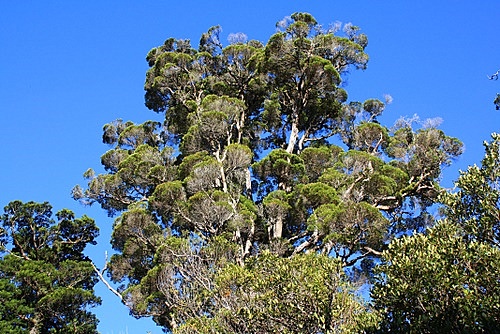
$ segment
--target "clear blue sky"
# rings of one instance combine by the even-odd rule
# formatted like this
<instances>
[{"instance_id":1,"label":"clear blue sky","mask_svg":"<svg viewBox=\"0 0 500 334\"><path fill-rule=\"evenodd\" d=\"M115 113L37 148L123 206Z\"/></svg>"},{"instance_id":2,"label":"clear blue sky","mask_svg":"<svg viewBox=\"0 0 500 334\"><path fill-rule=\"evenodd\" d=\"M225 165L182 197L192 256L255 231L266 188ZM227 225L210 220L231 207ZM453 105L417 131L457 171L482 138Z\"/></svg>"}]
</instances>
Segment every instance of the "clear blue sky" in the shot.
<instances>
[{"instance_id":1,"label":"clear blue sky","mask_svg":"<svg viewBox=\"0 0 500 334\"><path fill-rule=\"evenodd\" d=\"M447 134L460 138L467 146L464 155L446 171L444 179L448 186L458 175L458 170L479 162L483 155L482 141L488 140L491 132L500 132L500 112L496 111L492 102L500 87L500 82L489 81L486 76L500 69L500 2L491 0L477 1L438 1L432 0L410 1L338 0L320 1L262 0L246 1L54 1L2 1L0 5L0 186L0 207L12 200L50 201L55 209L68 208L80 215L86 214L94 218L101 229L99 245L87 251L99 267L103 265L105 250L111 251L109 240L112 221L99 207L83 207L69 197L71 189L75 184L85 184L81 174L90 167L100 170L100 156L108 149L101 141L101 129L104 124L118 118L139 122L160 117L144 107L143 86L147 65L144 59L148 51L170 37L189 39L197 46L200 35L211 26L219 24L223 27L223 40L229 33L244 32L249 38L266 42L275 31L275 23L293 12L306 11L314 15L318 22L327 25L336 21L358 25L369 38L368 52L371 58L367 70L351 73L347 88L351 100L382 99L384 94L389 94L395 99L380 122L390 126L399 116L419 115L421 119L441 117L444 121L441 127ZM103 298L103 305L94 310L100 319L99 331L104 334L162 332L149 320L136 321L103 285L99 284L97 291Z\"/></svg>"}]
</instances>

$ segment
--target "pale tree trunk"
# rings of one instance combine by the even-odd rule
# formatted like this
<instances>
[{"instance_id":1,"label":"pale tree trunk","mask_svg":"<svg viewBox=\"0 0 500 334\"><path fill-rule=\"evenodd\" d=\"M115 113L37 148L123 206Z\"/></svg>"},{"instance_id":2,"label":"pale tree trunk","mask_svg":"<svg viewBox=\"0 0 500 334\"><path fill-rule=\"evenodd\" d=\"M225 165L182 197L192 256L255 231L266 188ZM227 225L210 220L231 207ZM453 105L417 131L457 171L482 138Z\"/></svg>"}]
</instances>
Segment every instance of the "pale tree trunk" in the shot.
<instances>
[{"instance_id":1,"label":"pale tree trunk","mask_svg":"<svg viewBox=\"0 0 500 334\"><path fill-rule=\"evenodd\" d=\"M298 152L296 153L300 154L302 152L304 145L304 143L308 135L308 130L306 130L301 137L298 143Z\"/></svg>"},{"instance_id":2,"label":"pale tree trunk","mask_svg":"<svg viewBox=\"0 0 500 334\"><path fill-rule=\"evenodd\" d=\"M268 234L270 239L275 239L280 238L282 237L283 229L283 219L282 215L277 217L273 217L272 220L272 224L269 225L268 230Z\"/></svg>"},{"instance_id":3,"label":"pale tree trunk","mask_svg":"<svg viewBox=\"0 0 500 334\"><path fill-rule=\"evenodd\" d=\"M283 218L279 216L275 223L273 229L273 238L275 239L280 238L282 237L283 225Z\"/></svg>"},{"instance_id":4,"label":"pale tree trunk","mask_svg":"<svg viewBox=\"0 0 500 334\"><path fill-rule=\"evenodd\" d=\"M291 154L293 153L295 145L298 139L299 130L298 127L298 118L295 118L293 123L292 124L290 135L287 148L286 151Z\"/></svg>"},{"instance_id":5,"label":"pale tree trunk","mask_svg":"<svg viewBox=\"0 0 500 334\"><path fill-rule=\"evenodd\" d=\"M223 164L221 163L225 160L226 156L226 154L224 151L222 158L220 155L221 148L219 146L219 148L214 154L218 162L221 164L220 169L220 173L221 181L224 193L227 193L228 190L227 185L226 177Z\"/></svg>"},{"instance_id":6,"label":"pale tree trunk","mask_svg":"<svg viewBox=\"0 0 500 334\"><path fill-rule=\"evenodd\" d=\"M255 225L253 222L252 225L251 229L249 233L248 239L246 240L244 249L243 258L246 258L250 253L252 247L252 243L255 232Z\"/></svg>"},{"instance_id":7,"label":"pale tree trunk","mask_svg":"<svg viewBox=\"0 0 500 334\"><path fill-rule=\"evenodd\" d=\"M40 319L38 314L35 314L35 315L32 321L33 323L34 324L29 333L32 334L39 334L38 326L39 326Z\"/></svg>"},{"instance_id":8,"label":"pale tree trunk","mask_svg":"<svg viewBox=\"0 0 500 334\"><path fill-rule=\"evenodd\" d=\"M223 192L226 193L228 192L228 190L226 178L224 168L221 164L220 171L222 184L223 188Z\"/></svg>"},{"instance_id":9,"label":"pale tree trunk","mask_svg":"<svg viewBox=\"0 0 500 334\"><path fill-rule=\"evenodd\" d=\"M247 197L251 198L252 194L251 176L250 169L247 168L245 172L246 184L245 182L246 193Z\"/></svg>"},{"instance_id":10,"label":"pale tree trunk","mask_svg":"<svg viewBox=\"0 0 500 334\"><path fill-rule=\"evenodd\" d=\"M250 253L253 245L255 230L255 222L251 222L251 224L249 228L250 230L248 233L246 240L243 239L240 228L238 227L235 232L235 238L240 245L241 253L241 258L237 260L242 267L245 259ZM251 174L248 168L245 173L246 182L245 183L245 190L244 192L247 197L251 198L252 194L251 183Z\"/></svg>"}]
</instances>

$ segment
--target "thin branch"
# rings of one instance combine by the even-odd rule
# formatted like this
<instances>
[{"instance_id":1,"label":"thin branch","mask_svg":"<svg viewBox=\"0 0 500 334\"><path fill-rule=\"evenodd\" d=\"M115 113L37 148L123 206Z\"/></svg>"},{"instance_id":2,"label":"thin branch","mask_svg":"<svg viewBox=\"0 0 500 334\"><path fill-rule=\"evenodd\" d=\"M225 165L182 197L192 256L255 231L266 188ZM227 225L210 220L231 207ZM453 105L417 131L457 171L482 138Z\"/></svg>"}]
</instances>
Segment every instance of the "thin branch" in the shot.
<instances>
[{"instance_id":1,"label":"thin branch","mask_svg":"<svg viewBox=\"0 0 500 334\"><path fill-rule=\"evenodd\" d=\"M375 250L370 247L366 246L362 247L367 251L369 252L367 254L371 253L377 256L381 256L382 254L382 252Z\"/></svg>"},{"instance_id":2,"label":"thin branch","mask_svg":"<svg viewBox=\"0 0 500 334\"><path fill-rule=\"evenodd\" d=\"M491 80L498 80L498 77L500 73L500 70L497 70L493 75L489 76L487 74L488 79Z\"/></svg>"},{"instance_id":3,"label":"thin branch","mask_svg":"<svg viewBox=\"0 0 500 334\"><path fill-rule=\"evenodd\" d=\"M104 268L100 271L91 260L91 264L94 270L97 274L99 278L106 286L112 293L119 297L122 302L123 302L123 297L117 290L113 288L109 282L104 278L103 274L107 268L107 258L106 260L106 264Z\"/></svg>"}]
</instances>

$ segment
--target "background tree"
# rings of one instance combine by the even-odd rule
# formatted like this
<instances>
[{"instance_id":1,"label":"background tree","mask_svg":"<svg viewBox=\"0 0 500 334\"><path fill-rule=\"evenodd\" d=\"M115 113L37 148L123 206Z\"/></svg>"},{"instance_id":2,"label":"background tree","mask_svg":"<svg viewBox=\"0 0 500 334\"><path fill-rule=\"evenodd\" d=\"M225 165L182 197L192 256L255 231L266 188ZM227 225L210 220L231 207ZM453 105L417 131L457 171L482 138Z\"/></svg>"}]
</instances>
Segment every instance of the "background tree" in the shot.
<instances>
[{"instance_id":1,"label":"background tree","mask_svg":"<svg viewBox=\"0 0 500 334\"><path fill-rule=\"evenodd\" d=\"M376 306L385 316L381 332L416 333L493 333L497 331L500 318L500 289L498 283L500 271L500 253L499 249L477 241L468 242L464 237L461 229L449 222L443 222L429 230L427 234L419 234L394 240L384 254L382 264L376 269L379 275L372 292L372 297Z\"/></svg>"},{"instance_id":2,"label":"background tree","mask_svg":"<svg viewBox=\"0 0 500 334\"><path fill-rule=\"evenodd\" d=\"M439 333L445 332L456 333L497 332L500 319L500 290L498 282L500 275L499 213L500 147L500 135L492 134L493 140L485 145L486 153L480 167L474 165L461 174L456 184L458 191L443 194L444 210L447 218L425 234L420 234L393 241L383 256L381 266L377 268L379 275L372 294L375 304L385 315L384 331Z\"/></svg>"},{"instance_id":3,"label":"background tree","mask_svg":"<svg viewBox=\"0 0 500 334\"><path fill-rule=\"evenodd\" d=\"M91 262L83 253L86 244L95 244L94 238L99 234L93 220L85 216L77 219L70 210L61 210L55 215L57 222L52 217L52 207L47 203L40 203L13 201L4 208L5 213L0 217L2 224L0 231L1 252L0 265L0 332L8 333L97 333L97 318L86 309L100 304L100 299L94 295L93 287L98 282Z\"/></svg>"},{"instance_id":4,"label":"background tree","mask_svg":"<svg viewBox=\"0 0 500 334\"><path fill-rule=\"evenodd\" d=\"M137 316L152 315L158 324L171 330L206 317L218 319L225 296L218 295L229 293L237 300L244 295L245 287L221 290L222 274L237 265L250 274L254 269L251 265L266 252L273 254L272 261L311 261L310 266L320 272L324 262L301 256L305 253L316 253L334 257L341 267L350 269L352 280L360 270L369 271L390 239L409 230L423 230L428 222L427 208L435 202L440 189L437 181L444 166L461 153L461 143L433 126L419 127L417 122L403 119L390 129L377 122L386 105L377 99L350 103L341 82L351 69L365 69L368 59L366 52L367 38L358 27L348 24L343 30L322 28L309 13L296 13L278 24L278 30L265 45L241 35L224 48L220 40L220 27L214 27L202 36L197 50L186 40L170 39L148 53L147 60L150 67L146 75L146 106L165 115L164 123L148 122L141 124L118 121L104 126L103 141L112 148L100 158L107 172L96 176L91 169L84 174L88 181L86 189L76 186L72 195L87 204L98 203L111 215L119 215L113 227L112 244L117 253L110 259L109 272L113 281L118 282L125 301ZM313 298L311 304L322 305L323 301L306 289L293 296L299 305L300 298ZM287 310L274 315L278 322L289 318ZM262 285L259 289L273 289L274 285ZM313 271L305 270L301 275L313 275ZM327 284L345 284L338 280ZM321 282L312 276L310 282Z\"/></svg>"}]
</instances>

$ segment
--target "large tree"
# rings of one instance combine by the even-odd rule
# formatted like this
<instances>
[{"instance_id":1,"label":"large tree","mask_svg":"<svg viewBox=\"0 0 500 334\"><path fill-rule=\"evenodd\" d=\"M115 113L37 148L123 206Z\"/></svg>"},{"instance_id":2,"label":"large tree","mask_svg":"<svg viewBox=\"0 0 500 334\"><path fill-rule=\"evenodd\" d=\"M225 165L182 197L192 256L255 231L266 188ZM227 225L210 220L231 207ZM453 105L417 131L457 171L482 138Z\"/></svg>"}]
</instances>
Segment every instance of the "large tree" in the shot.
<instances>
[{"instance_id":1,"label":"large tree","mask_svg":"<svg viewBox=\"0 0 500 334\"><path fill-rule=\"evenodd\" d=\"M98 234L98 230L93 220L85 216L77 219L70 210L61 210L55 215L56 221L52 216L52 207L47 203L40 203L13 201L4 208L5 212L0 218L2 225L0 229L0 333L28 333L32 334L43 333L97 333L97 319L87 308L100 304L100 298L94 295L93 287L97 282L96 274L90 261L83 253L87 244L95 244L94 240Z\"/></svg>"},{"instance_id":2,"label":"large tree","mask_svg":"<svg viewBox=\"0 0 500 334\"><path fill-rule=\"evenodd\" d=\"M112 244L117 253L110 259L109 270L112 280L119 283L124 300L136 316L151 315L159 325L171 330L187 324L205 324L200 318L222 319L224 311L230 310L233 316L258 316L237 311L252 297L255 306L262 302L259 296L277 287L250 280L267 274L257 270L254 263L269 261L311 277L303 280L316 282L316 292L323 281L299 261L310 261L310 267L319 270L328 262L339 276L326 285L341 287L348 283L342 272L347 268L352 280L363 270L368 272L390 239L409 230L423 230L429 222L427 208L434 204L440 189L438 183L442 168L461 152L461 143L432 126L418 128L414 121L402 119L390 130L376 120L386 105L375 98L360 102L350 101L342 83L350 71L367 67L367 38L358 27L348 24L342 29L323 29L309 13L296 13L278 24L278 30L265 44L234 34L229 45L224 47L220 40L220 27L214 27L202 36L197 50L187 40L169 39L146 56L150 68L146 75L146 106L164 116L164 123L150 121L140 124L118 120L104 126L103 142L112 146L100 159L107 173L97 175L90 169L84 174L88 181L86 189L76 186L72 195L87 204L98 203L112 216L117 215L113 230ZM325 296L313 293L297 284L291 300L307 299L314 305L323 305ZM312 332L324 331L336 322L325 319L333 314L317 314L323 318L313 326L308 318L296 318ZM249 280L224 290L228 269ZM270 313L279 323L289 318L290 308L282 307ZM340 287L330 299L339 308L345 295ZM327 256L317 258L303 255L310 253ZM228 298L230 294L231 307L220 301ZM267 251L274 256L261 258ZM286 270L274 272L281 277ZM282 278L274 284L285 284Z\"/></svg>"},{"instance_id":3,"label":"large tree","mask_svg":"<svg viewBox=\"0 0 500 334\"><path fill-rule=\"evenodd\" d=\"M381 265L376 269L379 273L372 295L376 306L384 313L383 331L426 333L497 333L500 320L500 167L500 135L492 134L493 140L489 143L485 142L485 155L480 166L472 166L462 173L456 183L457 191L443 194L442 200L446 207L442 209L447 218L424 234L418 234L393 241L383 256Z\"/></svg>"}]
</instances>

